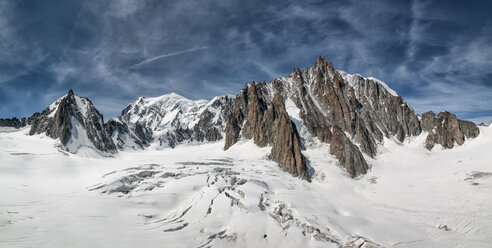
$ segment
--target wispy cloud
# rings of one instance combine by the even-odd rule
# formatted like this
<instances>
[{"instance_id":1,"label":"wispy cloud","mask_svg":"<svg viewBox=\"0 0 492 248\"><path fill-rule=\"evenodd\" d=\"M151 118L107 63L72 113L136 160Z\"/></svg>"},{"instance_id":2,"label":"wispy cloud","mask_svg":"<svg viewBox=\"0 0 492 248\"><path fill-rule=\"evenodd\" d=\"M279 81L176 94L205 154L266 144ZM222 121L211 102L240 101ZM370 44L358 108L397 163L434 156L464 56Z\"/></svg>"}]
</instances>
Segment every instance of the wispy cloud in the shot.
<instances>
[{"instance_id":1,"label":"wispy cloud","mask_svg":"<svg viewBox=\"0 0 492 248\"><path fill-rule=\"evenodd\" d=\"M138 68L146 64L148 64L164 58L180 55L196 51L208 49L208 47L195 47L197 48L192 48L180 51L169 53L159 55L154 57L148 58L142 61L130 66L129 68L134 69Z\"/></svg>"},{"instance_id":2,"label":"wispy cloud","mask_svg":"<svg viewBox=\"0 0 492 248\"><path fill-rule=\"evenodd\" d=\"M489 34L492 19L490 15L491 3L478 6L462 3L419 0L409 1L312 1L303 4L290 0L277 4L266 1L155 1L133 0L111 1L72 1L54 0L43 3L44 8L23 8L21 3L0 0L0 80L2 88L0 92L0 116L27 115L40 110L31 106L45 106L72 87L79 94L89 96L108 117L119 113L118 106L123 107L141 95L156 96L174 91L193 99L208 98L221 94L234 94L247 82L268 80L289 74L294 67L309 68L320 55L332 61L335 67L348 72L377 77L385 81L405 98L420 112L430 110L448 110L470 118L490 115L492 100L487 96L492 95L491 50L492 41ZM106 99L114 99L112 105Z\"/></svg>"}]
</instances>

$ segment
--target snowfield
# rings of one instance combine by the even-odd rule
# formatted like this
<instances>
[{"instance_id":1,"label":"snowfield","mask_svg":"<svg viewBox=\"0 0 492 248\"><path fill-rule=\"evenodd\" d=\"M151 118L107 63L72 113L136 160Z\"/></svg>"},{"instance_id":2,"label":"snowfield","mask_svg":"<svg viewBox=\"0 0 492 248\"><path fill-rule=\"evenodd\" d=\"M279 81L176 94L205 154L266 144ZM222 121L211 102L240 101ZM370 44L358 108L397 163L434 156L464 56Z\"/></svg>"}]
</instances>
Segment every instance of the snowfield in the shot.
<instances>
[{"instance_id":1,"label":"snowfield","mask_svg":"<svg viewBox=\"0 0 492 248\"><path fill-rule=\"evenodd\" d=\"M372 166L368 174L354 180L337 166L337 160L329 153L329 144L311 145L304 152L314 170L312 183L293 177L267 158L270 148L258 148L250 141L243 141L224 152L222 142L179 146L174 149L157 150L152 147L143 151L126 151L107 157L87 147L81 147L76 155L57 149L59 142L43 135L27 136L28 128L19 130L4 128L0 129L0 247L341 247L492 247L492 127L480 127L481 135L450 151L435 147L431 152L424 148L426 133L402 143L386 139L375 160L365 157Z\"/></svg>"}]
</instances>

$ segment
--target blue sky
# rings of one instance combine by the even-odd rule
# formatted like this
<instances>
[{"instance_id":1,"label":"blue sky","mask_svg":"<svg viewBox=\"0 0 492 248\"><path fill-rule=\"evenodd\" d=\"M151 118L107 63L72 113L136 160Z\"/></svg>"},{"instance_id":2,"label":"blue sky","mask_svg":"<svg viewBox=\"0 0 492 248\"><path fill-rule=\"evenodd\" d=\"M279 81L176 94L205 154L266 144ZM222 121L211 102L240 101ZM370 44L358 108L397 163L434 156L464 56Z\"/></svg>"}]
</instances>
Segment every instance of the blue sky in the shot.
<instances>
[{"instance_id":1,"label":"blue sky","mask_svg":"<svg viewBox=\"0 0 492 248\"><path fill-rule=\"evenodd\" d=\"M246 82L270 80L287 75L296 67L304 68L312 66L317 56L322 56L333 62L335 68L378 78L386 82L409 102L417 112L449 110L462 118L477 121L492 121L492 5L490 1L211 1L146 1L142 0L74 1L0 0L0 118L27 116L43 109L72 88L77 95L89 97L106 118L116 115L129 103L141 96L155 96L175 92L191 99L211 99L216 95L237 93Z\"/></svg>"}]
</instances>

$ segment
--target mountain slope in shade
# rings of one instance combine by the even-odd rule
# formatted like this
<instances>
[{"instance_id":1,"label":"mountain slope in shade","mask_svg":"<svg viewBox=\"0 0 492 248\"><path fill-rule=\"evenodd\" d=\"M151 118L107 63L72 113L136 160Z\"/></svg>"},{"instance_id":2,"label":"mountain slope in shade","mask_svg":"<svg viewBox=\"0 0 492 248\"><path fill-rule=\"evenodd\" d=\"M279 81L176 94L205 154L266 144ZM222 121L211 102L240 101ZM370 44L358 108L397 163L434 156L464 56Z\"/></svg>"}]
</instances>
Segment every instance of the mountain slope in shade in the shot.
<instances>
[{"instance_id":1,"label":"mountain slope in shade","mask_svg":"<svg viewBox=\"0 0 492 248\"><path fill-rule=\"evenodd\" d=\"M113 142L118 149L119 150L123 150L128 148L137 149L143 149L149 145L152 138L151 130L143 126L138 124L132 127L130 127L119 118L117 117L112 118L106 123L105 128L107 132L110 136Z\"/></svg>"}]
</instances>

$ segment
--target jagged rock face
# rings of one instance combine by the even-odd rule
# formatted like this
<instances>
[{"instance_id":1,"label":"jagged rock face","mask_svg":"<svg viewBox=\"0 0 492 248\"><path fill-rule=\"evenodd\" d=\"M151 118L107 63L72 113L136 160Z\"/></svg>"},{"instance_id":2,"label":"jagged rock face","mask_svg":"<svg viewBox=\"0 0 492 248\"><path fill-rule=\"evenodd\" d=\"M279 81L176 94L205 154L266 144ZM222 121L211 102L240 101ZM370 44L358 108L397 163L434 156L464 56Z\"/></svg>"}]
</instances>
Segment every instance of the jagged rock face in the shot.
<instances>
[{"instance_id":1,"label":"jagged rock face","mask_svg":"<svg viewBox=\"0 0 492 248\"><path fill-rule=\"evenodd\" d=\"M228 150L227 149L233 145L240 139L240 135L244 121L244 120L248 113L249 93L249 87L246 85L240 92L236 97L234 102L233 107L227 118L227 121L225 131L225 144L224 149Z\"/></svg>"},{"instance_id":2,"label":"jagged rock face","mask_svg":"<svg viewBox=\"0 0 492 248\"><path fill-rule=\"evenodd\" d=\"M280 94L276 94L274 98L267 103L266 98L262 91L262 86L257 86L254 82L250 87L246 86L237 96L231 113L227 119L225 149L227 149L238 141L241 135L248 139L253 139L258 146L263 147L271 144L272 148L270 158L279 163L280 166L295 176L308 179L308 171L305 158L301 151L301 144L300 137L295 124L290 119L285 107L283 98Z\"/></svg>"},{"instance_id":3,"label":"jagged rock face","mask_svg":"<svg viewBox=\"0 0 492 248\"><path fill-rule=\"evenodd\" d=\"M4 119L0 118L0 126L9 127L20 128L25 126L28 125L29 118L23 118L19 119L15 117L11 119Z\"/></svg>"},{"instance_id":4,"label":"jagged rock face","mask_svg":"<svg viewBox=\"0 0 492 248\"><path fill-rule=\"evenodd\" d=\"M325 142L330 140L328 130L336 125L349 134L351 139L359 144L362 151L372 157L377 153L376 144L381 143L384 137L395 136L401 141L406 137L420 134L421 130L418 116L401 97L379 80L371 78L364 78L359 75L350 75L344 72L335 70L331 63L319 57L314 66L302 71L296 69L289 77L277 79L284 84L289 84L296 90L290 90L290 94L295 98L307 128L311 133Z\"/></svg>"},{"instance_id":5,"label":"jagged rock face","mask_svg":"<svg viewBox=\"0 0 492 248\"><path fill-rule=\"evenodd\" d=\"M315 63L313 67L302 70L296 68L288 77L276 79L272 82L257 83L250 86L245 86L237 97L226 127L225 150L237 142L241 136L253 140L260 146L272 144L270 135L279 135L271 132L263 123L269 123L260 113L266 113L275 96L280 94L282 99L292 101L298 110L288 115L298 115L302 121L302 128L306 128L310 135L316 137L322 142L330 143L330 151L339 161L341 166L353 177L366 173L369 167L362 153L373 158L377 152L377 145L382 143L384 138L392 136L402 142L406 137L420 135L423 129L429 132L437 127L438 132L429 134L428 144L438 143L447 148L452 148L455 141L459 144L464 143L464 137L476 137L479 132L475 124L467 121L461 121L444 114L440 118L435 118L434 114L425 113L421 121L418 115L401 97L383 82L374 78L365 78L357 74L351 75L334 69L331 63L320 57ZM436 123L446 123L440 126Z\"/></svg>"},{"instance_id":6,"label":"jagged rock face","mask_svg":"<svg viewBox=\"0 0 492 248\"><path fill-rule=\"evenodd\" d=\"M340 160L340 165L348 171L350 175L356 176L367 172L368 165L360 151L371 157L375 157L377 150L377 144L381 143L384 137L395 136L401 141L406 137L421 134L421 129L418 116L400 96L379 80L370 78L364 78L359 75L350 75L344 72L335 70L331 63L320 57L312 67L304 70L296 69L287 78L277 78L273 82L256 84L254 90L259 100L247 98L245 88L237 97L234 108L226 129L226 149L237 141L242 130L242 135L247 138L252 136L259 145L264 144L267 139L261 136L254 137L254 132L265 133L259 127L249 125L247 120L242 127L245 116L250 116L252 122L256 123L255 117L245 113L262 111L273 100L273 96L279 94L285 99L290 99L296 106L303 124L311 135L326 143L338 142L332 152ZM336 138L333 133L335 125L337 133ZM253 91L253 86L250 86L249 92ZM349 154L354 157L349 159Z\"/></svg>"},{"instance_id":7,"label":"jagged rock face","mask_svg":"<svg viewBox=\"0 0 492 248\"><path fill-rule=\"evenodd\" d=\"M422 126L424 130L429 132L429 133L426 139L426 148L430 150L437 144L441 145L445 148L453 148L455 143L461 145L465 142L465 138L476 138L479 134L479 128L473 123L468 121L458 120L455 115L448 112L442 112L436 117L432 111L422 114Z\"/></svg>"},{"instance_id":8,"label":"jagged rock face","mask_svg":"<svg viewBox=\"0 0 492 248\"><path fill-rule=\"evenodd\" d=\"M281 99L280 95L276 95L271 104L269 110L266 115L267 121L265 121L266 127L270 128L272 135L272 146L271 157L274 161L278 161L284 168L295 176L307 179L309 177L305 158L301 151L301 144L300 137L295 124L290 119L288 114L285 109L284 103Z\"/></svg>"},{"instance_id":9,"label":"jagged rock face","mask_svg":"<svg viewBox=\"0 0 492 248\"><path fill-rule=\"evenodd\" d=\"M100 151L107 152L115 152L116 148L110 137L106 131L102 115L94 107L89 99L84 97L75 96L72 90L69 90L68 94L59 99L40 113L36 113L28 118L4 120L1 124L5 124L15 127L22 127L27 125L31 125L29 135L39 134L44 133L48 136L54 139L60 139L62 146L70 152L75 152L82 146L92 147Z\"/></svg>"},{"instance_id":10,"label":"jagged rock face","mask_svg":"<svg viewBox=\"0 0 492 248\"><path fill-rule=\"evenodd\" d=\"M128 125L131 130L146 143L157 141L163 147L174 147L179 144L189 142L217 141L223 138L225 120L232 106L233 99L228 96L217 97L209 102L203 100L193 101L176 94L172 93L161 97L149 98L141 97L136 102L129 105L124 109L118 119L122 122Z\"/></svg>"},{"instance_id":11,"label":"jagged rock face","mask_svg":"<svg viewBox=\"0 0 492 248\"><path fill-rule=\"evenodd\" d=\"M366 173L369 167L358 147L351 142L346 136L340 127L334 125L333 129L333 133L330 146L330 153L336 157L344 167L347 172L353 177Z\"/></svg>"},{"instance_id":12,"label":"jagged rock face","mask_svg":"<svg viewBox=\"0 0 492 248\"><path fill-rule=\"evenodd\" d=\"M62 144L71 152L76 152L80 146L92 146L98 150L105 152L115 152L116 148L106 131L104 125L103 116L94 107L88 98L75 96L71 89L67 95L61 98L45 110L40 114L34 114L32 118L31 125L30 135L42 133L46 133L46 135L55 139L59 138Z\"/></svg>"},{"instance_id":13,"label":"jagged rock face","mask_svg":"<svg viewBox=\"0 0 492 248\"><path fill-rule=\"evenodd\" d=\"M422 130L429 132L431 132L434 128L436 124L436 117L433 111L429 111L427 112L422 114L421 122Z\"/></svg>"},{"instance_id":14,"label":"jagged rock face","mask_svg":"<svg viewBox=\"0 0 492 248\"><path fill-rule=\"evenodd\" d=\"M152 137L151 130L142 126L137 124L134 129L130 129L128 125L117 118L112 118L106 123L105 128L107 132L110 136L112 138L113 142L119 150L123 150L128 147L135 149L143 149L148 146L150 142Z\"/></svg>"},{"instance_id":15,"label":"jagged rock face","mask_svg":"<svg viewBox=\"0 0 492 248\"><path fill-rule=\"evenodd\" d=\"M476 138L480 133L480 131L477 125L474 123L470 121L462 120L458 120L460 128L461 132L462 131L466 138Z\"/></svg>"},{"instance_id":16,"label":"jagged rock face","mask_svg":"<svg viewBox=\"0 0 492 248\"><path fill-rule=\"evenodd\" d=\"M359 75L352 75L334 69L331 63L320 57L315 63L313 67L303 70L296 69L286 78L276 79L277 84L286 85L289 89L285 94L290 96L300 110L300 115L306 127L313 136L318 137L320 141L329 143L333 142L332 133L335 126L348 135L344 138L336 139L346 143L343 147L351 148L351 150L359 150L371 157L375 156L377 152L377 144L382 143L384 137L394 136L402 142L406 137L421 134L421 129L418 116L402 98L381 81L373 78L365 78ZM363 156L358 156L359 153L354 153L355 159L342 159L337 155L341 165L353 176L366 173L368 166Z\"/></svg>"}]
</instances>

